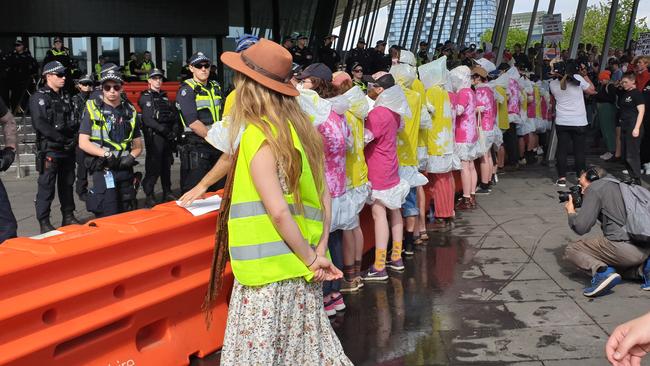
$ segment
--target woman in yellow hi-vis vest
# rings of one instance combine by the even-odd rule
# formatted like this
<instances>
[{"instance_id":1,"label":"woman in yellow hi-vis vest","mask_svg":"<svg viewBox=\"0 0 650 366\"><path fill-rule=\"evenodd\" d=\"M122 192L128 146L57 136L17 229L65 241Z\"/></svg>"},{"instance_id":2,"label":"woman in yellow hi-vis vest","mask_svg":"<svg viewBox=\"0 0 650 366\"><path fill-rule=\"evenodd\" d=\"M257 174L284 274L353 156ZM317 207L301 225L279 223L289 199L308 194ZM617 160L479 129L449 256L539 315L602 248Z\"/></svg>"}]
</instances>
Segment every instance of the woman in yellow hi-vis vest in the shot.
<instances>
[{"instance_id":1,"label":"woman in yellow hi-vis vest","mask_svg":"<svg viewBox=\"0 0 650 366\"><path fill-rule=\"evenodd\" d=\"M240 127L244 127L234 165L224 192L221 215L213 265L213 272L206 305L209 310L219 290L227 243L231 265L236 279L232 293L221 359L221 365L351 365L324 311L321 281L341 278L342 274L326 256L330 211L330 204L324 177L323 141L294 97L299 93L290 83L292 58L290 53L278 44L263 39L242 53L226 52L221 57L222 62L236 71L235 84L237 95L231 114L231 142L236 140Z\"/></svg>"}]
</instances>

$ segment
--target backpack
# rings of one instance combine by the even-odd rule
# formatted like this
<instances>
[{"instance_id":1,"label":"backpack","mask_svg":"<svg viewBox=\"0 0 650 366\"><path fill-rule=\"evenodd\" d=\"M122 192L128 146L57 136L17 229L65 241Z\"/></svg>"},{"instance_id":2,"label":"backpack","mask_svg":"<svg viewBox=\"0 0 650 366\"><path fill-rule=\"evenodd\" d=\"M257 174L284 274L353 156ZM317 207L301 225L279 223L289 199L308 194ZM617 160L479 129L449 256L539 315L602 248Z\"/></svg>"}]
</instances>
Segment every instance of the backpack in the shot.
<instances>
[{"instance_id":1,"label":"backpack","mask_svg":"<svg viewBox=\"0 0 650 366\"><path fill-rule=\"evenodd\" d=\"M600 179L616 183L619 185L624 202L627 220L625 224L617 223L625 228L632 241L650 243L650 191L639 185L625 183L611 177L604 177Z\"/></svg>"}]
</instances>

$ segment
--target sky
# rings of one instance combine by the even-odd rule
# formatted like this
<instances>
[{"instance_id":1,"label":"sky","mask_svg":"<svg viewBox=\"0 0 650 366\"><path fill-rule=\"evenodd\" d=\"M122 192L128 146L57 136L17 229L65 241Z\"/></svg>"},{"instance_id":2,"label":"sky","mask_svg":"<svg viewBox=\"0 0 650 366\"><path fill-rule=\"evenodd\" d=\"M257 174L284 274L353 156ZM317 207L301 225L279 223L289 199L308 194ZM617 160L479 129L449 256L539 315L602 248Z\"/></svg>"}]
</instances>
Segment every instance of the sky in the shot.
<instances>
[{"instance_id":1,"label":"sky","mask_svg":"<svg viewBox=\"0 0 650 366\"><path fill-rule=\"evenodd\" d=\"M561 13L563 22L564 21L574 16L577 8L578 0L556 0L554 13ZM372 38L375 41L383 39L388 15L388 7L383 7L379 12L374 34ZM534 1L530 0L516 0L513 10L514 13L529 12L533 10ZM646 17L647 22L650 26L650 0L640 0L640 2L637 14L637 19ZM539 0L538 11L548 10L549 0ZM607 0L588 0L588 6L596 4ZM339 35L340 27L333 29L334 34ZM358 35L351 38L353 39L358 38ZM363 16L360 21L363 22ZM374 46L374 43L368 46ZM355 46L353 44L350 48Z\"/></svg>"}]
</instances>

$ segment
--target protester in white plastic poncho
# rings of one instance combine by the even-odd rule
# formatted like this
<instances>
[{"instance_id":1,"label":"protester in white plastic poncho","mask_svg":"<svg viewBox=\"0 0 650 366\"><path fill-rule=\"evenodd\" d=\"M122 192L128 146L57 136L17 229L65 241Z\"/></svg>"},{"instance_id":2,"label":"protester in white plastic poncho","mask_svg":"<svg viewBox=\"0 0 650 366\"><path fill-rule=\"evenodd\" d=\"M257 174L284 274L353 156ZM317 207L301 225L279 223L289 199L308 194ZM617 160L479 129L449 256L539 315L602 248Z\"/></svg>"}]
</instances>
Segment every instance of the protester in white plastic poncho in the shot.
<instances>
[{"instance_id":1,"label":"protester in white plastic poncho","mask_svg":"<svg viewBox=\"0 0 650 366\"><path fill-rule=\"evenodd\" d=\"M366 120L366 129L375 137L366 145L365 153L368 170L368 177L373 189L369 202L372 206L372 214L374 222L375 240L375 262L363 276L364 281L382 281L388 278L386 267L399 271L405 269L401 257L403 222L400 209L410 189L409 183L399 177L397 153L397 135L404 118L410 118L411 114L404 93L400 87L395 85L395 81L391 74L384 72L378 72L367 78L368 84L368 94L371 99L375 99L375 103ZM391 212L390 217L393 244L390 262L386 263L387 247L389 236L389 225L387 219L387 211Z\"/></svg>"},{"instance_id":2,"label":"protester in white plastic poncho","mask_svg":"<svg viewBox=\"0 0 650 366\"><path fill-rule=\"evenodd\" d=\"M435 212L434 211L435 221L428 229L435 231L446 231L452 227L455 214L454 207L455 184L452 171L458 169L460 162L454 155L454 128L451 103L449 94L445 87L448 81L448 72L446 68L447 58L444 56L417 68L426 91L426 102L427 108L432 117L432 127L427 136L427 152L428 156L426 170L431 183L428 190L427 194L431 196L434 202Z\"/></svg>"},{"instance_id":3,"label":"protester in white plastic poncho","mask_svg":"<svg viewBox=\"0 0 650 366\"><path fill-rule=\"evenodd\" d=\"M403 90L411 113L411 117L404 117L405 125L398 135L398 147L399 173L400 177L408 182L411 188L405 202L402 207L402 214L405 219L405 229L403 246L405 255L409 256L414 254L414 245L415 229L420 227L416 221L420 213L417 198L417 187L423 186L428 183L428 179L418 171L419 163L417 152L417 147L419 139L419 132L421 128L431 128L431 119L427 111L421 94L411 88L417 77L416 68L407 63L409 58L415 59L412 53L405 50L400 50L400 60L405 59L407 60L391 67L390 71L396 82Z\"/></svg>"},{"instance_id":4,"label":"protester in white plastic poncho","mask_svg":"<svg viewBox=\"0 0 650 366\"><path fill-rule=\"evenodd\" d=\"M454 91L456 94L454 98L454 110L456 114L455 129L455 152L461 160L461 179L463 187L463 196L456 206L456 210L464 210L476 208L475 192L477 184L477 173L473 161L482 155L479 144L479 136L476 117L476 103L474 91L471 88L471 70L466 66L459 66L450 71L449 78Z\"/></svg>"}]
</instances>

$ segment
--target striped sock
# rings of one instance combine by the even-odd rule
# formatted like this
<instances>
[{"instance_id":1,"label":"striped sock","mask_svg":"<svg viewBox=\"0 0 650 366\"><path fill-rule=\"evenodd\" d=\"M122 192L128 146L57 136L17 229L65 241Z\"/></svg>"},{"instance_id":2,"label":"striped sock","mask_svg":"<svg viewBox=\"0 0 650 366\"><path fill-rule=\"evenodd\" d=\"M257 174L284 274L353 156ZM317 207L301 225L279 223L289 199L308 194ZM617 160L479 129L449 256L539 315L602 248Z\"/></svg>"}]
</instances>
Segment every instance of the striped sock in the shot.
<instances>
[{"instance_id":1,"label":"striped sock","mask_svg":"<svg viewBox=\"0 0 650 366\"><path fill-rule=\"evenodd\" d=\"M360 277L361 275L361 266L362 264L360 260L359 261L355 260L354 265L354 269L355 273L354 276L356 277Z\"/></svg>"},{"instance_id":2,"label":"striped sock","mask_svg":"<svg viewBox=\"0 0 650 366\"><path fill-rule=\"evenodd\" d=\"M400 241L393 241L392 249L391 254L391 261L396 261L400 259L401 259L402 249L402 242Z\"/></svg>"},{"instance_id":3,"label":"striped sock","mask_svg":"<svg viewBox=\"0 0 650 366\"><path fill-rule=\"evenodd\" d=\"M349 266L344 266L343 269L344 276L345 280L350 281L352 281L355 277L355 266L353 265Z\"/></svg>"},{"instance_id":4,"label":"striped sock","mask_svg":"<svg viewBox=\"0 0 650 366\"><path fill-rule=\"evenodd\" d=\"M375 251L375 256L374 269L378 271L380 271L384 269L386 264L386 254L387 250L386 249L382 249L376 248Z\"/></svg>"}]
</instances>

